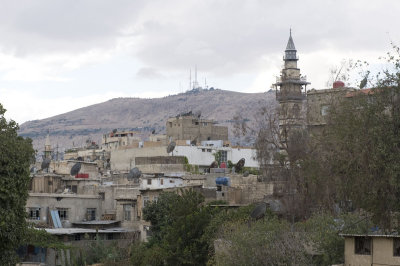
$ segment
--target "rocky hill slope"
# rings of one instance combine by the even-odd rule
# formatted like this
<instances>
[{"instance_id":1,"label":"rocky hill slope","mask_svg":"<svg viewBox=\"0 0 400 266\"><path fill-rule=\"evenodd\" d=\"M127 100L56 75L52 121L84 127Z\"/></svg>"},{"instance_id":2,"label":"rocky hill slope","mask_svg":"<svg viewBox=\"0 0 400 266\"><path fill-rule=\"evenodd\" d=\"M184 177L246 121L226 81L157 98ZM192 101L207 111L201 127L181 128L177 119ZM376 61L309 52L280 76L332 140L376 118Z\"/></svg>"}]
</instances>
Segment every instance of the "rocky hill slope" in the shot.
<instances>
[{"instance_id":1,"label":"rocky hill slope","mask_svg":"<svg viewBox=\"0 0 400 266\"><path fill-rule=\"evenodd\" d=\"M219 124L228 126L230 130L230 138L235 141L232 133L232 120L235 115L240 113L242 117L254 123L254 116L261 108L267 106L272 108L276 105L274 92L258 93L242 93L223 90L188 91L188 92L161 98L148 99L136 98L117 98L101 103L89 106L45 119L25 122L20 127L19 134L33 139L35 149L42 150L44 146L44 139L49 131L50 139L54 148L58 143L60 150L74 146L82 146L88 138L94 141L100 141L102 135L114 129L123 130L140 130L148 133L154 130L158 133L165 133L165 126L167 118L191 111L195 113L201 112L201 117L216 120Z\"/></svg>"}]
</instances>

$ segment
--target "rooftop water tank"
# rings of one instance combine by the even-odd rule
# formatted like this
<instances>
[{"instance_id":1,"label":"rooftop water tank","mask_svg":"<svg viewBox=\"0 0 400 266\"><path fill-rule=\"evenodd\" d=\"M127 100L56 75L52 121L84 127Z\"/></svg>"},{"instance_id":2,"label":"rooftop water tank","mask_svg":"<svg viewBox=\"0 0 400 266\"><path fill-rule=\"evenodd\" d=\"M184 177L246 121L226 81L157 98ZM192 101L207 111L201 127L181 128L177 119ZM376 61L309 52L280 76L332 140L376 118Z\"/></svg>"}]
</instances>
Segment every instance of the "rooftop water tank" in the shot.
<instances>
[{"instance_id":1,"label":"rooftop water tank","mask_svg":"<svg viewBox=\"0 0 400 266\"><path fill-rule=\"evenodd\" d=\"M335 81L333 84L333 88L341 88L345 86L345 83L341 81Z\"/></svg>"},{"instance_id":2,"label":"rooftop water tank","mask_svg":"<svg viewBox=\"0 0 400 266\"><path fill-rule=\"evenodd\" d=\"M217 177L216 180L216 185L221 185L230 186L230 178L228 177Z\"/></svg>"}]
</instances>

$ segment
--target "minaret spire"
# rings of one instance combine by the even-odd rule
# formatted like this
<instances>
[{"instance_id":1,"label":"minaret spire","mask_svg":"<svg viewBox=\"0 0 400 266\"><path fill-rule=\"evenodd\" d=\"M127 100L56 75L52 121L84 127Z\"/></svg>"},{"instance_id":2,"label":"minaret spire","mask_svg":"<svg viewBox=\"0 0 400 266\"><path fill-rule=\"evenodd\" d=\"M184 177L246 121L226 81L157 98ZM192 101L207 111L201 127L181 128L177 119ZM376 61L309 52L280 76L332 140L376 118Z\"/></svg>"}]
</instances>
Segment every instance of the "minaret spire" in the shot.
<instances>
[{"instance_id":1,"label":"minaret spire","mask_svg":"<svg viewBox=\"0 0 400 266\"><path fill-rule=\"evenodd\" d=\"M286 61L291 60L298 60L296 55L297 51L296 49L293 41L291 27L290 30L290 34L288 42L286 48L285 52L285 56L284 60Z\"/></svg>"}]
</instances>

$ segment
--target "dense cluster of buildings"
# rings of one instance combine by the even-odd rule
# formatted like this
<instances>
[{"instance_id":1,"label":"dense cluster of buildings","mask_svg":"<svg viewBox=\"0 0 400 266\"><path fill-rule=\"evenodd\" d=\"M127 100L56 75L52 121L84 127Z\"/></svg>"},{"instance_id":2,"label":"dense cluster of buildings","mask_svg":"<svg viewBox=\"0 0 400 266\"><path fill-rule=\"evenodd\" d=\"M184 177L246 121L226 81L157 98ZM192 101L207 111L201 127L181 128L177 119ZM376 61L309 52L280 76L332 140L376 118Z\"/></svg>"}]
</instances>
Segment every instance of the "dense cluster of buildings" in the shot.
<instances>
[{"instance_id":1,"label":"dense cluster of buildings","mask_svg":"<svg viewBox=\"0 0 400 266\"><path fill-rule=\"evenodd\" d=\"M99 236L105 242L117 241L122 246L134 241L145 241L151 232L151 225L143 219L143 208L150 202L158 200L160 193L167 191L179 192L183 189L193 189L204 195L207 202L216 201L224 202L227 206L239 206L263 200L264 194L270 194L268 185L259 182L256 175L241 172L237 173L232 168L241 158L245 160L245 170L252 172L259 170L256 158L256 152L254 148L232 146L228 139L228 128L217 126L213 120L202 119L191 114L184 114L167 120L167 135L153 134L146 139L141 138L140 132L130 131L114 131L104 135L100 145L89 141L86 147L67 150L63 160L51 160L53 151L49 135L44 146L44 160L32 167L29 196L26 206L29 220L66 243L82 247ZM21 257L27 261L45 262L50 265L55 264L62 264L70 259L67 251L63 256L51 249L37 249L29 246L20 250ZM229 186L216 183L217 178L225 178L229 180ZM169 151L167 146L172 144L173 151ZM49 164L43 165L47 157ZM78 165L79 171L72 172ZM132 169L138 172L132 176Z\"/></svg>"},{"instance_id":2,"label":"dense cluster of buildings","mask_svg":"<svg viewBox=\"0 0 400 266\"><path fill-rule=\"evenodd\" d=\"M100 145L90 142L85 148L68 150L64 156L64 160L52 160L44 169L39 162L32 168L30 192L26 207L30 221L67 243L84 247L87 242L99 237L105 242L117 240L121 246L137 240L144 241L151 233L151 225L143 219L143 208L150 202L157 201L162 191L173 191L178 193L183 189L193 189L203 194L207 202L218 201L230 207L246 205L255 202L268 201L272 204L279 200L278 193L283 181L278 177L265 179L255 174L259 168L255 148L231 146L228 136L228 128L216 125L213 120L204 119L190 113L169 118L166 123L166 135L153 134L144 140L136 131L114 131L104 135ZM276 89L276 98L280 105L279 122L280 133L284 135L288 129L307 128L312 132L318 132L325 125L325 117L331 105L339 100L353 95L354 89L345 87L343 82L338 81L333 84L333 88L322 90L306 90L309 84L297 66L298 59L292 36L290 36L285 52L284 69L274 85ZM37 249L29 246L19 252L25 261L45 262L50 265L63 263L69 259L68 253L61 255L50 249ZM49 137L47 137L44 152L45 158L52 158L52 149ZM243 157L246 168L239 172L234 167ZM346 255L352 257L352 249L347 247L352 240L346 240ZM77 174L71 174L71 169L78 164L80 168ZM220 177L230 181L225 183L219 183Z\"/></svg>"}]
</instances>

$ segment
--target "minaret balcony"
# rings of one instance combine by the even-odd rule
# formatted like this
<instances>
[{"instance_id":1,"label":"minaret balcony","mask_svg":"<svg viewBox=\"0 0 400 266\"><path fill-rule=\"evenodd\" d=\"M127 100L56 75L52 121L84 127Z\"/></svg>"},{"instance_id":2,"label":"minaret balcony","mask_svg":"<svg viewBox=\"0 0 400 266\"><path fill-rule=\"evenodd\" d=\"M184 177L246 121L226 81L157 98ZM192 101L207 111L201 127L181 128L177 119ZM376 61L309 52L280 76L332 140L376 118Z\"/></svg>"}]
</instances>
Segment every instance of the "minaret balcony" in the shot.
<instances>
[{"instance_id":1,"label":"minaret balcony","mask_svg":"<svg viewBox=\"0 0 400 266\"><path fill-rule=\"evenodd\" d=\"M307 82L307 78L306 76L294 77L284 77L280 76L282 77L276 77L276 84L283 83L292 83L306 85L311 83Z\"/></svg>"}]
</instances>

